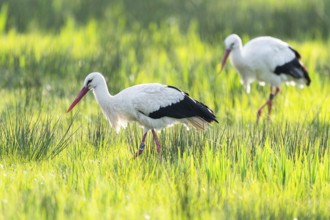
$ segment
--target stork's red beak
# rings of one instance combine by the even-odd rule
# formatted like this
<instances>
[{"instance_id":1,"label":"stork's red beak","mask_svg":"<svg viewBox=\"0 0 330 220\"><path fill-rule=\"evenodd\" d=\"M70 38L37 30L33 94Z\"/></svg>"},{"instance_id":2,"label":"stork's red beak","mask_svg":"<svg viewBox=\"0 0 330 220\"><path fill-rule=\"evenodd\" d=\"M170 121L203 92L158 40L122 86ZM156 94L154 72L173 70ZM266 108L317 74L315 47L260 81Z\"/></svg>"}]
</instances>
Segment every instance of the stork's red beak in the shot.
<instances>
[{"instance_id":1,"label":"stork's red beak","mask_svg":"<svg viewBox=\"0 0 330 220\"><path fill-rule=\"evenodd\" d=\"M224 55L224 58L222 59L220 72L218 73L221 73L225 65L229 55L231 51L230 49L226 49L226 51Z\"/></svg>"},{"instance_id":2,"label":"stork's red beak","mask_svg":"<svg viewBox=\"0 0 330 220\"><path fill-rule=\"evenodd\" d=\"M87 93L89 91L88 87L83 87L80 91L76 98L71 105L67 111L67 113L71 111L74 107Z\"/></svg>"}]
</instances>

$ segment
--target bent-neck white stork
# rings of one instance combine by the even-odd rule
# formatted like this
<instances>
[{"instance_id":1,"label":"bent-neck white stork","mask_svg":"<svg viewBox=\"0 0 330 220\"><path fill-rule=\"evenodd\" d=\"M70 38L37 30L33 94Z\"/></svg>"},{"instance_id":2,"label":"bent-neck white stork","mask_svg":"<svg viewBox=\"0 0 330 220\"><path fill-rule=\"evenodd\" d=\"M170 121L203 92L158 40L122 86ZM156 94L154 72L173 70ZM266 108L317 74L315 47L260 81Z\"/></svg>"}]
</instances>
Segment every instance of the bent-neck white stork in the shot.
<instances>
[{"instance_id":1,"label":"bent-neck white stork","mask_svg":"<svg viewBox=\"0 0 330 220\"><path fill-rule=\"evenodd\" d=\"M161 129L178 122L203 130L207 128L209 123L213 121L217 122L216 117L212 111L204 104L193 99L186 93L172 86L165 85L154 83L136 85L125 89L113 96L109 93L105 79L101 73L94 72L87 75L85 79L83 87L67 111L70 112L77 103L86 95L89 90L93 90L96 99L106 117L110 122L111 126L115 128L118 133L121 127L126 127L127 122L132 121L136 121L144 127L144 131L141 143L135 157L141 154L144 149L147 132L151 129L158 153L161 159L161 147L155 129Z\"/></svg>"},{"instance_id":2,"label":"bent-neck white stork","mask_svg":"<svg viewBox=\"0 0 330 220\"><path fill-rule=\"evenodd\" d=\"M298 84L301 88L304 84L308 86L311 82L311 80L306 69L300 60L301 57L299 53L295 50L287 43L275 38L267 36L259 37L253 39L243 46L241 38L235 34L230 34L225 40L226 51L223 59L221 63L221 72L230 53L231 63L239 73L241 77L241 81L249 94L250 90L250 83L256 80L262 85L266 83L271 85L271 93L267 102L258 109L257 115L257 119L260 118L263 108L268 105L268 112L270 116L272 105L272 100L280 92L280 86L282 82L293 85Z\"/></svg>"}]
</instances>

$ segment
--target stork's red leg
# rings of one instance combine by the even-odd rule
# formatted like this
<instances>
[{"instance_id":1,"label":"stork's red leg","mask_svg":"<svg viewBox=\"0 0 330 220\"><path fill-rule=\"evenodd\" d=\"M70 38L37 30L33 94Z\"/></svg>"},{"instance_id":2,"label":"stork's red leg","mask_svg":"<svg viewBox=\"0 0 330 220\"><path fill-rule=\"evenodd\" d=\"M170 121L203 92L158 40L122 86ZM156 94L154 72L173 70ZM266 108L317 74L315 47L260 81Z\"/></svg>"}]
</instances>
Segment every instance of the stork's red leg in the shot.
<instances>
[{"instance_id":1,"label":"stork's red leg","mask_svg":"<svg viewBox=\"0 0 330 220\"><path fill-rule=\"evenodd\" d=\"M157 151L159 155L159 156L161 160L161 146L155 130L153 128L152 131L155 143L156 143Z\"/></svg>"},{"instance_id":2,"label":"stork's red leg","mask_svg":"<svg viewBox=\"0 0 330 220\"><path fill-rule=\"evenodd\" d=\"M269 116L270 116L272 108L272 101L277 94L278 94L280 90L277 86L274 94L271 93L270 96L268 104L268 110Z\"/></svg>"},{"instance_id":3,"label":"stork's red leg","mask_svg":"<svg viewBox=\"0 0 330 220\"><path fill-rule=\"evenodd\" d=\"M143 153L144 148L145 146L145 142L147 134L148 131L144 133L142 139L141 144L140 144L138 152L135 153L134 158L134 159Z\"/></svg>"},{"instance_id":4,"label":"stork's red leg","mask_svg":"<svg viewBox=\"0 0 330 220\"><path fill-rule=\"evenodd\" d=\"M277 86L274 94L271 86L271 93L268 100L258 109L257 116L257 121L258 121L262 113L263 108L266 106L268 106L268 112L270 116L271 113L272 105L272 101L277 94L278 94L280 90Z\"/></svg>"}]
</instances>

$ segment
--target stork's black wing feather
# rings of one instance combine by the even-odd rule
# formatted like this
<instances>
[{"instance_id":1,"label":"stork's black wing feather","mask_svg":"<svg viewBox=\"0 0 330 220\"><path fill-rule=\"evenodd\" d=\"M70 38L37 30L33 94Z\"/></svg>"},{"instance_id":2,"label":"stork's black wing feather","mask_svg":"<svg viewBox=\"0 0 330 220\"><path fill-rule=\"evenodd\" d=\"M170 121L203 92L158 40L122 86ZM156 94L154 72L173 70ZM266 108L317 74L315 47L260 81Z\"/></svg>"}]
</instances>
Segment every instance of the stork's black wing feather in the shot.
<instances>
[{"instance_id":1,"label":"stork's black wing feather","mask_svg":"<svg viewBox=\"0 0 330 220\"><path fill-rule=\"evenodd\" d=\"M157 119L164 117L170 117L179 119L193 117L200 117L204 119L205 121L210 122L214 121L218 122L216 119L216 117L211 109L210 109L204 104L191 98L187 93L184 93L184 99L178 102L168 106L162 107L156 111L150 113L148 116L152 118ZM175 87L171 86L168 87L174 89L175 89L181 92L183 92L182 91Z\"/></svg>"},{"instance_id":2,"label":"stork's black wing feather","mask_svg":"<svg viewBox=\"0 0 330 220\"><path fill-rule=\"evenodd\" d=\"M295 58L289 62L286 63L280 66L277 66L274 71L274 73L278 75L283 74L287 74L297 79L304 78L306 81L306 85L309 85L311 82L311 80L307 71L303 64L299 60L301 56L300 55L297 51L290 47L289 47L295 54Z\"/></svg>"}]
</instances>

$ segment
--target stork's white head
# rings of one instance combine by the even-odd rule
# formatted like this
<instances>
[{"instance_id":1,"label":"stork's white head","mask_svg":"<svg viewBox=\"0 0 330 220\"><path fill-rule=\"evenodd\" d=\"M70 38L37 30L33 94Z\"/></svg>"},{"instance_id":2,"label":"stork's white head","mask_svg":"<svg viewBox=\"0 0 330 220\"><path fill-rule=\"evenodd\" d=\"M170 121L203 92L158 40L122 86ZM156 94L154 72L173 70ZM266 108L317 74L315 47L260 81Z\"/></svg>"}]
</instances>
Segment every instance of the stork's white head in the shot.
<instances>
[{"instance_id":1,"label":"stork's white head","mask_svg":"<svg viewBox=\"0 0 330 220\"><path fill-rule=\"evenodd\" d=\"M89 74L85 77L83 88L81 89L76 98L71 105L67 111L67 112L71 111L76 104L87 94L89 90L94 89L95 89L99 86L107 85L105 79L101 73L97 72L93 72Z\"/></svg>"},{"instance_id":2,"label":"stork's white head","mask_svg":"<svg viewBox=\"0 0 330 220\"><path fill-rule=\"evenodd\" d=\"M241 38L236 34L232 34L230 35L226 38L224 42L225 44L226 50L230 50L231 51L235 49L240 47L242 43Z\"/></svg>"},{"instance_id":3,"label":"stork's white head","mask_svg":"<svg viewBox=\"0 0 330 220\"><path fill-rule=\"evenodd\" d=\"M97 72L93 72L89 74L88 74L85 79L84 82L84 87L88 88L90 91L90 89L94 89L98 86L106 84L105 78L104 77L101 73Z\"/></svg>"},{"instance_id":4,"label":"stork's white head","mask_svg":"<svg viewBox=\"0 0 330 220\"><path fill-rule=\"evenodd\" d=\"M226 63L226 61L231 51L241 47L242 43L241 38L236 34L231 34L226 38L224 42L225 44L226 52L225 50L224 58L222 60L221 64L221 68L220 73L224 67Z\"/></svg>"}]
</instances>

